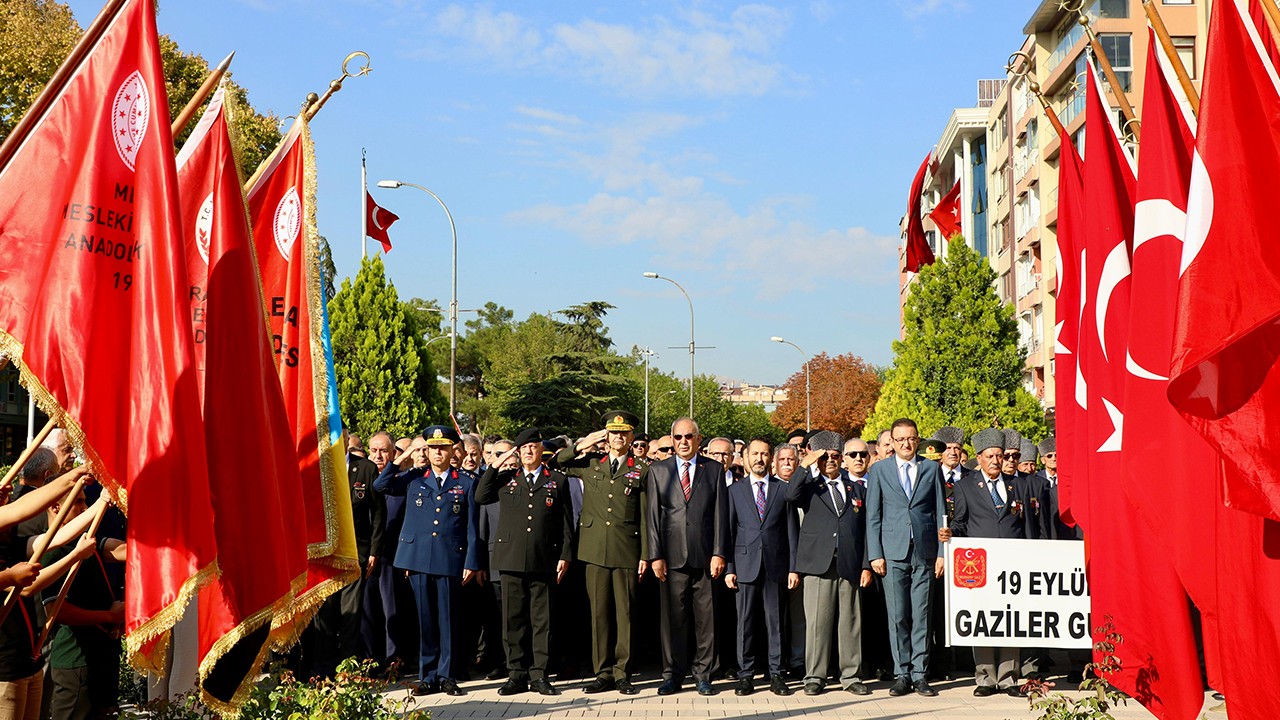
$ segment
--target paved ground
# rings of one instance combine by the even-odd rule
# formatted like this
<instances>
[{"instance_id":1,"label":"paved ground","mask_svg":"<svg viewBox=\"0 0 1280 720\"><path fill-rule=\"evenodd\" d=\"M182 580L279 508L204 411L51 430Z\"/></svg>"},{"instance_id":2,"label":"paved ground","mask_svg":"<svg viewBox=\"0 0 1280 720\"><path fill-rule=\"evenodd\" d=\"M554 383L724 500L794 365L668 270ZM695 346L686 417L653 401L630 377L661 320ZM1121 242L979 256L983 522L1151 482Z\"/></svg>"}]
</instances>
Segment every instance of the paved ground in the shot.
<instances>
[{"instance_id":1,"label":"paved ground","mask_svg":"<svg viewBox=\"0 0 1280 720\"><path fill-rule=\"evenodd\" d=\"M933 684L941 694L933 699L911 695L897 698L888 696L889 682L870 683L873 695L860 697L836 690L812 698L799 693L783 698L761 690L748 697L734 696L731 682L716 682L719 695L705 699L688 687L681 693L663 698L656 695L657 677L642 677L637 684L640 694L628 697L613 692L589 696L580 691L586 681L557 683L563 694L551 698L527 693L509 698L496 695L500 682L472 682L462 685L469 695L457 698L438 696L419 698L417 707L430 710L434 720L480 718L724 718L898 718L971 719L975 718L1010 719L1035 718L1026 700L1007 697L976 698L972 695L973 680L955 681ZM1113 713L1117 720L1146 719L1153 717L1133 701ZM1203 717L1207 720L1227 720L1222 704L1207 696ZM396 700L408 697L405 690L393 693ZM1072 687L1055 678L1060 688Z\"/></svg>"}]
</instances>

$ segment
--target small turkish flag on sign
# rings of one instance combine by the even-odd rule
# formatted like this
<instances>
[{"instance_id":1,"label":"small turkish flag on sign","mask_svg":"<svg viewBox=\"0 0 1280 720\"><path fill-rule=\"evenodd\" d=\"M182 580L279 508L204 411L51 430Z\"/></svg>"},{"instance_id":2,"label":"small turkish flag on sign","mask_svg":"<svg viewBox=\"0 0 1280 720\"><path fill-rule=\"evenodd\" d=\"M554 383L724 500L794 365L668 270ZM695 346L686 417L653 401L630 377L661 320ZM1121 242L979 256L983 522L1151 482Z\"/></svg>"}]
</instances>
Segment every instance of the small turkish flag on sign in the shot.
<instances>
[{"instance_id":1,"label":"small turkish flag on sign","mask_svg":"<svg viewBox=\"0 0 1280 720\"><path fill-rule=\"evenodd\" d=\"M399 219L397 215L377 205L371 196L366 190L366 210L367 216L366 231L369 237L379 241L382 245L384 252L389 252L392 247L387 230L393 223Z\"/></svg>"}]
</instances>

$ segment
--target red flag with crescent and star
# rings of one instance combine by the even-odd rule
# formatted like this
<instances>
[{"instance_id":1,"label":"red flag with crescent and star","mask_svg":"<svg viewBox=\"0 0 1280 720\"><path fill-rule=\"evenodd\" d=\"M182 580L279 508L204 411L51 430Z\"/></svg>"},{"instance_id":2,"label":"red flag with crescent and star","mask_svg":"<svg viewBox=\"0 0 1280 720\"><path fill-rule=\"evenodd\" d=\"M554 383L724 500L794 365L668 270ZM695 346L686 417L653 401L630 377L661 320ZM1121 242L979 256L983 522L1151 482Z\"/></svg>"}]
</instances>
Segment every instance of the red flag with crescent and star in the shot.
<instances>
[{"instance_id":1,"label":"red flag with crescent and star","mask_svg":"<svg viewBox=\"0 0 1280 720\"><path fill-rule=\"evenodd\" d=\"M292 582L306 575L306 531L294 509L302 505L301 482L279 380L276 373L241 182L229 132L224 90L219 88L177 157L178 178L187 247L196 353L208 447L236 450L210 453L209 470L220 576L199 595L198 660L204 702L227 712L241 705L268 652L271 626L289 622L277 612L287 612L293 601ZM244 472L245 457L255 458L253 473ZM235 393L218 390L234 386Z\"/></svg>"},{"instance_id":2,"label":"red flag with crescent and star","mask_svg":"<svg viewBox=\"0 0 1280 720\"><path fill-rule=\"evenodd\" d=\"M908 203L906 239L905 268L908 272L918 273L921 267L935 262L935 256L925 236L922 217L922 196L924 181L932 156L931 152L926 154L912 182Z\"/></svg>"},{"instance_id":3,"label":"red flag with crescent and star","mask_svg":"<svg viewBox=\"0 0 1280 720\"><path fill-rule=\"evenodd\" d=\"M379 241L382 245L385 254L393 248L387 231L391 225L399 219L397 215L377 205L366 189L367 232L369 237Z\"/></svg>"},{"instance_id":4,"label":"red flag with crescent and star","mask_svg":"<svg viewBox=\"0 0 1280 720\"><path fill-rule=\"evenodd\" d=\"M128 0L108 5L88 35L33 106L32 113L5 141L0 168L0 353L16 366L37 404L64 427L96 477L129 518L124 602L127 653L136 667L161 671L170 631L200 588L214 578L216 553L207 470L206 446L198 387L169 112L152 0Z\"/></svg>"}]
</instances>

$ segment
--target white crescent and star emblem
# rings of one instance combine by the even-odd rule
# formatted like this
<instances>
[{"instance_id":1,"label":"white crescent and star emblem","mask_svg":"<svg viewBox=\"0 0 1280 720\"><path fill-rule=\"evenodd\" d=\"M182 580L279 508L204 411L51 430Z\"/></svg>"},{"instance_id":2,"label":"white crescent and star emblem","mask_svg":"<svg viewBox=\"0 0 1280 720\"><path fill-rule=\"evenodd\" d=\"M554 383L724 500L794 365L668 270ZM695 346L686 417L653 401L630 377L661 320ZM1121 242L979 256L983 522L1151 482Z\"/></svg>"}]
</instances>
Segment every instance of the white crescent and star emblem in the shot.
<instances>
[{"instance_id":1,"label":"white crescent and star emblem","mask_svg":"<svg viewBox=\"0 0 1280 720\"><path fill-rule=\"evenodd\" d=\"M114 99L111 116L112 136L117 150L120 157L130 170L134 170L136 158L141 142L146 132L151 114L151 105L149 93L139 71L135 70L124 81L118 90Z\"/></svg>"},{"instance_id":2,"label":"white crescent and star emblem","mask_svg":"<svg viewBox=\"0 0 1280 720\"><path fill-rule=\"evenodd\" d=\"M378 214L381 208L376 205L372 210L370 216L371 222L376 229L380 231L386 229L378 221Z\"/></svg>"}]
</instances>

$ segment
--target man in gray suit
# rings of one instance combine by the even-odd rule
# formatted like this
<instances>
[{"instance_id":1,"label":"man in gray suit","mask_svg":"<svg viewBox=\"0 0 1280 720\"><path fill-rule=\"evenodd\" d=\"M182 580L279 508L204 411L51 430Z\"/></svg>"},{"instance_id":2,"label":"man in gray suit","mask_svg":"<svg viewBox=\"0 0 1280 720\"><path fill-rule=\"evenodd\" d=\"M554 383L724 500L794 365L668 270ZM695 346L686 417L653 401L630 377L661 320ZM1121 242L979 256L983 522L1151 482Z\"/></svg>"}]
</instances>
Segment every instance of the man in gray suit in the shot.
<instances>
[{"instance_id":1,"label":"man in gray suit","mask_svg":"<svg viewBox=\"0 0 1280 720\"><path fill-rule=\"evenodd\" d=\"M698 455L701 437L696 423L691 418L680 418L672 426L675 456L650 465L647 490L650 567L660 583L661 635L665 678L657 693L668 696L680 690L688 668L692 672L700 696L716 695L711 683L716 645L712 584L725 571L727 550L727 505L724 469L720 463ZM689 662L688 641L691 623L696 644L691 666Z\"/></svg>"},{"instance_id":2,"label":"man in gray suit","mask_svg":"<svg viewBox=\"0 0 1280 720\"><path fill-rule=\"evenodd\" d=\"M868 476L868 553L873 571L884 576L893 655L897 680L890 690L891 696L901 696L913 691L923 696L937 696L926 680L929 653L928 622L931 601L931 581L944 573L943 547L939 540L939 527L945 515L943 491L938 463L918 456L916 452L920 440L917 425L912 419L903 418L895 421L890 431L894 455L873 465Z\"/></svg>"}]
</instances>

